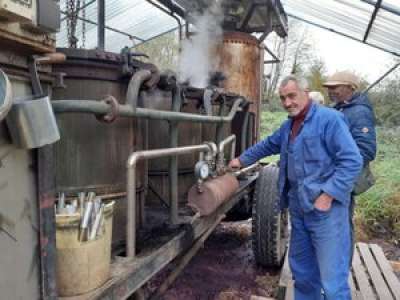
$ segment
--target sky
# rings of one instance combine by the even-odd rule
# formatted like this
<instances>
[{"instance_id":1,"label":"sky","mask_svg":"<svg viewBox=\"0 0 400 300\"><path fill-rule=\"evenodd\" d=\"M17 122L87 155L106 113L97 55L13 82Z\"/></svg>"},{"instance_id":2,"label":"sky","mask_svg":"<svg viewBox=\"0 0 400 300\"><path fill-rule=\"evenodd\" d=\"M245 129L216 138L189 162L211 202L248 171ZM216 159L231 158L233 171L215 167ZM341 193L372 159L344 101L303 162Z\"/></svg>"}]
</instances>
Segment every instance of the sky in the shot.
<instances>
[{"instance_id":1,"label":"sky","mask_svg":"<svg viewBox=\"0 0 400 300\"><path fill-rule=\"evenodd\" d=\"M309 31L312 36L312 40L314 44L315 54L320 57L325 61L328 73L332 73L339 70L352 70L366 78L371 83L376 80L385 73L388 69L394 65L393 56L390 54L353 40L314 26L307 25Z\"/></svg>"}]
</instances>

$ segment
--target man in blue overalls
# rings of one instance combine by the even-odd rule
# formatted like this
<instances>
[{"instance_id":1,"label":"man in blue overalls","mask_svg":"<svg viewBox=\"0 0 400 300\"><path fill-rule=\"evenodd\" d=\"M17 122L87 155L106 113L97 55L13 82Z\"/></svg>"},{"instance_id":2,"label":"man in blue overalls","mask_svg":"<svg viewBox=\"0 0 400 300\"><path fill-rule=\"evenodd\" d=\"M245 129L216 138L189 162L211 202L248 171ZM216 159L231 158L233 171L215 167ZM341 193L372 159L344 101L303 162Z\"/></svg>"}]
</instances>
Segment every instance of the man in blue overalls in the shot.
<instances>
[{"instance_id":1,"label":"man in blue overalls","mask_svg":"<svg viewBox=\"0 0 400 300\"><path fill-rule=\"evenodd\" d=\"M325 300L351 300L351 294L348 284L350 249L350 237L348 217L351 190L362 166L362 158L342 114L332 109L315 104L309 98L305 81L290 75L282 81L279 90L280 98L283 106L289 115L289 119L272 135L245 151L240 157L231 161L230 166L234 168L247 166L268 155L280 154L279 192L281 208L289 208L292 231L290 242L289 261L295 282L295 300L320 300L323 289Z\"/></svg>"}]
</instances>

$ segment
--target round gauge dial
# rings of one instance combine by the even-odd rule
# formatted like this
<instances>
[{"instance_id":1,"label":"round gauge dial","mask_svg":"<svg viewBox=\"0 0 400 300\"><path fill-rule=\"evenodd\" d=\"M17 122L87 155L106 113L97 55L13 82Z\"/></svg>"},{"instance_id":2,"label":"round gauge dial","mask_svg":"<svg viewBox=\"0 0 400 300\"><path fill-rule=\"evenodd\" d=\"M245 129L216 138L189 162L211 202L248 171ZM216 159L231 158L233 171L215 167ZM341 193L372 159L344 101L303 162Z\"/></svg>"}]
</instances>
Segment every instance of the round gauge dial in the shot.
<instances>
[{"instance_id":1,"label":"round gauge dial","mask_svg":"<svg viewBox=\"0 0 400 300\"><path fill-rule=\"evenodd\" d=\"M196 177L203 180L207 178L209 176L210 172L209 167L207 163L203 161L201 161L197 163L195 167L195 171Z\"/></svg>"}]
</instances>

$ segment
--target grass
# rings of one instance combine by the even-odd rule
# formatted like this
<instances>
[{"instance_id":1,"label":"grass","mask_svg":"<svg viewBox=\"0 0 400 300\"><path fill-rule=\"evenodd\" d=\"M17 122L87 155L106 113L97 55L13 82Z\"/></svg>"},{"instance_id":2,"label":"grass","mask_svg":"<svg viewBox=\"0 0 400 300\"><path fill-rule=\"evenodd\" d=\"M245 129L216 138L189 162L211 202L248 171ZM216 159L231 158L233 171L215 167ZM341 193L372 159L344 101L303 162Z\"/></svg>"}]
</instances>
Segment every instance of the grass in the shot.
<instances>
[{"instance_id":1,"label":"grass","mask_svg":"<svg viewBox=\"0 0 400 300\"><path fill-rule=\"evenodd\" d=\"M376 184L367 192L357 197L356 217L357 233L363 232L358 236L371 237L384 237L396 241L400 241L400 128L389 128L377 127L378 152L376 160L372 164L372 169L376 179ZM263 112L261 122L261 138L266 137L279 127L282 122L287 118L287 114L283 112ZM274 156L265 159L264 161L272 162L278 160L280 156Z\"/></svg>"},{"instance_id":2,"label":"grass","mask_svg":"<svg viewBox=\"0 0 400 300\"><path fill-rule=\"evenodd\" d=\"M376 184L368 191L357 198L357 209L356 222L368 230L370 234L379 236L383 234L394 240L400 240L400 128L392 128L390 129L381 127L377 128L378 138L378 152L376 160L372 164L372 169L376 179Z\"/></svg>"}]
</instances>

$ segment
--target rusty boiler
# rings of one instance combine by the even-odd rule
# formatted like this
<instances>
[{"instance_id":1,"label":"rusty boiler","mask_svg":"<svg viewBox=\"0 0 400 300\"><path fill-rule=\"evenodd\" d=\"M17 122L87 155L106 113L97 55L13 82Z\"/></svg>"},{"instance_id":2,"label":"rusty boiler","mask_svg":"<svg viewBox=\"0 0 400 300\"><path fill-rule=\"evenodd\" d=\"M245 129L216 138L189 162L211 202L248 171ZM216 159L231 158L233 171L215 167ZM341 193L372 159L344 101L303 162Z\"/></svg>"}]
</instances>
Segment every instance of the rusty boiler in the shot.
<instances>
[{"instance_id":1,"label":"rusty boiler","mask_svg":"<svg viewBox=\"0 0 400 300\"><path fill-rule=\"evenodd\" d=\"M202 216L207 216L211 214L221 205L232 197L235 193L239 187L239 183L237 179L234 175L228 173L224 175L213 179L210 179L200 184L197 184L191 187L188 196L188 206L192 208L194 212Z\"/></svg>"},{"instance_id":2,"label":"rusty boiler","mask_svg":"<svg viewBox=\"0 0 400 300\"><path fill-rule=\"evenodd\" d=\"M223 72L226 78L224 87L228 92L232 92L246 97L251 103L249 109L250 115L247 121L249 130L251 135L247 137L246 146L249 146L257 141L259 137L258 125L260 120L260 116L262 93L262 77L264 65L264 52L257 39L249 34L241 32L228 32L224 32L223 41L216 49L216 55L218 55L219 63L217 70ZM241 140L241 128L245 119L243 112L237 116L233 122L232 131L237 137L237 155L240 151Z\"/></svg>"},{"instance_id":3,"label":"rusty boiler","mask_svg":"<svg viewBox=\"0 0 400 300\"><path fill-rule=\"evenodd\" d=\"M60 131L61 139L55 146L56 166L56 179L57 191L66 193L67 195L76 196L78 192L87 192L92 191L103 197L117 197L114 213L113 240L115 242L125 239L126 210L125 190L126 186L126 161L132 152L144 149L144 132L141 125L141 120L130 118L118 118L112 123L101 122L92 115L72 113L57 115L57 120ZM103 100L108 94L116 98L121 105L125 103L129 78L123 78L121 64L119 55L96 50L72 49L57 49L68 57L64 63L55 65L53 69L55 73L65 73L64 82L66 88L54 88L52 96L53 101L62 100ZM146 173L142 162L138 167L138 192L143 190Z\"/></svg>"}]
</instances>

